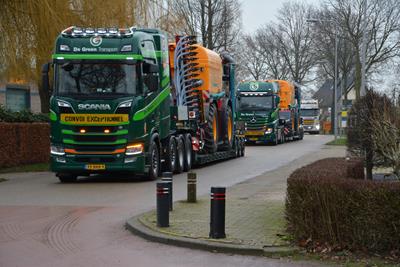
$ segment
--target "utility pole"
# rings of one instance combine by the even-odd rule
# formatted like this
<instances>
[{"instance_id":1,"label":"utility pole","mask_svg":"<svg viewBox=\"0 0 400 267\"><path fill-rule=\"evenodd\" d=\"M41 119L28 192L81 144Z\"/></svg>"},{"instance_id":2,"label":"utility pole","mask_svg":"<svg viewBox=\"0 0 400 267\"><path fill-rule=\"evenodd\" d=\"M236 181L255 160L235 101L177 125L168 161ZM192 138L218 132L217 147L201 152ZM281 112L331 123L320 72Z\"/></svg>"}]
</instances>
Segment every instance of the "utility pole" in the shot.
<instances>
[{"instance_id":1,"label":"utility pole","mask_svg":"<svg viewBox=\"0 0 400 267\"><path fill-rule=\"evenodd\" d=\"M335 46L334 57L335 55L334 64L334 81L332 97L333 97L331 112L332 115L331 118L333 124L333 128L334 138L336 141L338 133L338 129L337 114L338 116L337 107L337 95L338 73L338 24L335 20L329 19L330 20L320 19L316 19L308 18L306 21L309 23L318 23L326 21L327 22L335 23Z\"/></svg>"}]
</instances>

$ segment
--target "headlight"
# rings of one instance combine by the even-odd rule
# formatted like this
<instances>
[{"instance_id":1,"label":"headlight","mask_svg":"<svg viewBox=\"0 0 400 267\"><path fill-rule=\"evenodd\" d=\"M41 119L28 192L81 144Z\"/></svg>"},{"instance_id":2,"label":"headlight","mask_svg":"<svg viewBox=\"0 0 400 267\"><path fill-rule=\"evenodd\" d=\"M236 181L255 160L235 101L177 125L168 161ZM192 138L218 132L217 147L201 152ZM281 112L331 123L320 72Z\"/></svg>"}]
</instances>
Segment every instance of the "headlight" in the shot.
<instances>
[{"instance_id":1,"label":"headlight","mask_svg":"<svg viewBox=\"0 0 400 267\"><path fill-rule=\"evenodd\" d=\"M317 131L318 130L320 129L320 125L318 123L316 126Z\"/></svg>"},{"instance_id":2,"label":"headlight","mask_svg":"<svg viewBox=\"0 0 400 267\"><path fill-rule=\"evenodd\" d=\"M138 143L140 144L135 144L129 145L126 147L126 151L125 154L128 155L137 155L142 153L144 149L144 147L142 143Z\"/></svg>"},{"instance_id":3,"label":"headlight","mask_svg":"<svg viewBox=\"0 0 400 267\"><path fill-rule=\"evenodd\" d=\"M65 155L65 152L63 147L62 146L52 145L50 147L50 152L52 155L56 155L60 156Z\"/></svg>"},{"instance_id":4,"label":"headlight","mask_svg":"<svg viewBox=\"0 0 400 267\"><path fill-rule=\"evenodd\" d=\"M265 134L269 134L273 132L273 128L267 128L265 132Z\"/></svg>"},{"instance_id":5,"label":"headlight","mask_svg":"<svg viewBox=\"0 0 400 267\"><path fill-rule=\"evenodd\" d=\"M61 107L71 107L71 105L67 102L58 100L57 103L58 106Z\"/></svg>"}]
</instances>

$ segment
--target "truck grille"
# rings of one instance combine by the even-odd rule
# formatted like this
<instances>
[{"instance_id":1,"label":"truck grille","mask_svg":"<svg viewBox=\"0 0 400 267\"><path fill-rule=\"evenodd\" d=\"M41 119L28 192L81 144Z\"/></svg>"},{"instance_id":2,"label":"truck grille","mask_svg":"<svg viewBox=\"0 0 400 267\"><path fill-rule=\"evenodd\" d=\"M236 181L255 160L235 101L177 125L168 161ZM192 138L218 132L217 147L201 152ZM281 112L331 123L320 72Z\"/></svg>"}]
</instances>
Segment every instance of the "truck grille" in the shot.
<instances>
[{"instance_id":1,"label":"truck grille","mask_svg":"<svg viewBox=\"0 0 400 267\"><path fill-rule=\"evenodd\" d=\"M259 130L264 130L266 126L267 123L267 119L265 118L246 118L245 121L247 125L247 130L252 130L250 131Z\"/></svg>"},{"instance_id":2,"label":"truck grille","mask_svg":"<svg viewBox=\"0 0 400 267\"><path fill-rule=\"evenodd\" d=\"M305 120L303 121L304 125L314 125L314 120Z\"/></svg>"},{"instance_id":3,"label":"truck grille","mask_svg":"<svg viewBox=\"0 0 400 267\"><path fill-rule=\"evenodd\" d=\"M100 135L96 136L90 135L76 135L78 136L74 136L74 140L78 142L114 142L117 140L117 136Z\"/></svg>"},{"instance_id":4,"label":"truck grille","mask_svg":"<svg viewBox=\"0 0 400 267\"><path fill-rule=\"evenodd\" d=\"M115 147L113 146L101 146L97 145L95 146L79 145L75 145L74 148L75 148L77 152L95 152L99 151L103 152L111 152L115 150Z\"/></svg>"}]
</instances>

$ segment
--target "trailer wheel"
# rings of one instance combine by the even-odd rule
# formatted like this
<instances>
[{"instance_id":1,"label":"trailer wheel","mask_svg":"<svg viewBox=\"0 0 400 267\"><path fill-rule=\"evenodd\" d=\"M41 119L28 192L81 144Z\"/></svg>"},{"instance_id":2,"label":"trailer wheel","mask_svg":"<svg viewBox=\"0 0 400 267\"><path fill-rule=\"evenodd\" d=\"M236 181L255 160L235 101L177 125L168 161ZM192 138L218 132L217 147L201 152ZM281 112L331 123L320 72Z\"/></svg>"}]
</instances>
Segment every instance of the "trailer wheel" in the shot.
<instances>
[{"instance_id":1,"label":"trailer wheel","mask_svg":"<svg viewBox=\"0 0 400 267\"><path fill-rule=\"evenodd\" d=\"M167 171L172 172L174 173L177 162L177 149L176 140L174 136L171 136L168 142L166 149L166 156L165 160Z\"/></svg>"},{"instance_id":2,"label":"trailer wheel","mask_svg":"<svg viewBox=\"0 0 400 267\"><path fill-rule=\"evenodd\" d=\"M160 171L160 156L158 147L155 141L153 139L151 142L149 152L150 150L150 166L148 174L148 179L150 180L154 180L158 178Z\"/></svg>"},{"instance_id":3,"label":"trailer wheel","mask_svg":"<svg viewBox=\"0 0 400 267\"><path fill-rule=\"evenodd\" d=\"M177 173L182 173L184 169L185 161L185 148L184 139L182 135L181 134L178 138L177 136L177 157L175 171Z\"/></svg>"},{"instance_id":4,"label":"trailer wheel","mask_svg":"<svg viewBox=\"0 0 400 267\"><path fill-rule=\"evenodd\" d=\"M245 156L245 144L244 140L240 139L239 143L240 145L240 155L241 157Z\"/></svg>"},{"instance_id":5,"label":"trailer wheel","mask_svg":"<svg viewBox=\"0 0 400 267\"><path fill-rule=\"evenodd\" d=\"M214 104L210 104L209 111L207 119L207 124L205 136L205 146L208 151L213 153L217 151L218 141L218 130L219 132L218 125L218 117L217 110Z\"/></svg>"},{"instance_id":6,"label":"trailer wheel","mask_svg":"<svg viewBox=\"0 0 400 267\"><path fill-rule=\"evenodd\" d=\"M56 175L59 179L61 183L72 183L77 181L77 175L66 173L57 173Z\"/></svg>"},{"instance_id":7,"label":"trailer wheel","mask_svg":"<svg viewBox=\"0 0 400 267\"><path fill-rule=\"evenodd\" d=\"M235 147L234 147L235 149L236 157L240 157L240 153L241 147L240 140L239 138L235 138Z\"/></svg>"},{"instance_id":8,"label":"trailer wheel","mask_svg":"<svg viewBox=\"0 0 400 267\"><path fill-rule=\"evenodd\" d=\"M185 146L185 158L184 171L186 172L191 170L192 166L193 157L192 144L191 134L187 134L184 136Z\"/></svg>"},{"instance_id":9,"label":"trailer wheel","mask_svg":"<svg viewBox=\"0 0 400 267\"><path fill-rule=\"evenodd\" d=\"M224 110L224 117L222 118L223 122L222 128L224 137L224 143L223 148L226 150L233 148L234 144L234 128L233 115L231 106L227 105Z\"/></svg>"}]
</instances>

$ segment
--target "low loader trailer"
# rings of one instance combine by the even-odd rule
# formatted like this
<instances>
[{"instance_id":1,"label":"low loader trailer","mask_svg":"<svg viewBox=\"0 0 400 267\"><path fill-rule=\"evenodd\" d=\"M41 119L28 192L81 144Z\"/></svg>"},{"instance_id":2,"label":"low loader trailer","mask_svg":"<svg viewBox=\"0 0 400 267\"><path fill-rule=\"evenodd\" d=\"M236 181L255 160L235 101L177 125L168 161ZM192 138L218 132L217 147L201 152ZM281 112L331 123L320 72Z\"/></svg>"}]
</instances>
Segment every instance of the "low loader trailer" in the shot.
<instances>
[{"instance_id":1,"label":"low loader trailer","mask_svg":"<svg viewBox=\"0 0 400 267\"><path fill-rule=\"evenodd\" d=\"M195 37L189 36L178 37L175 43L168 44L166 33L157 29L117 28L82 28L73 26L64 30L57 38L52 62L44 65L42 71L44 91L52 89L52 96L50 100L51 142L51 170L56 173L61 182L74 182L78 176L102 173L126 173L143 174L150 179L156 179L163 170L178 173L189 170L195 165L244 155L244 140L243 131L236 122L234 84L235 75L233 59L227 54L218 54L196 43ZM49 82L49 71L52 66L54 71L52 87Z\"/></svg>"}]
</instances>

